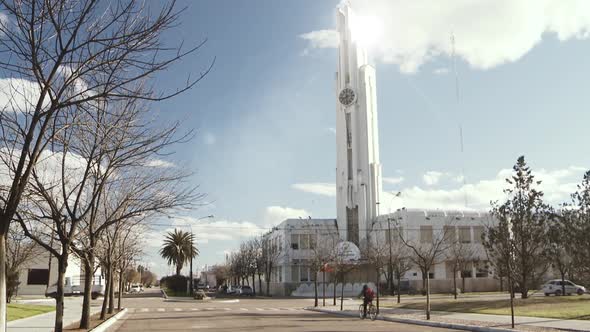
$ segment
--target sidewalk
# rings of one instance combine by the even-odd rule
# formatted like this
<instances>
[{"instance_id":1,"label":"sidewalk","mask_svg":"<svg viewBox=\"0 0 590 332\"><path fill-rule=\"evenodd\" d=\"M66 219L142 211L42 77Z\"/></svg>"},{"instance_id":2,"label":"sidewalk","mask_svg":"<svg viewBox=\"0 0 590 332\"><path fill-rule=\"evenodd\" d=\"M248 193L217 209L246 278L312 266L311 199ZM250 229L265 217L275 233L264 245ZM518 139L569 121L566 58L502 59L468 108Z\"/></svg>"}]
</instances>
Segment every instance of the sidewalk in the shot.
<instances>
[{"instance_id":1,"label":"sidewalk","mask_svg":"<svg viewBox=\"0 0 590 332\"><path fill-rule=\"evenodd\" d=\"M479 314L446 312L432 311L430 322L437 322L449 324L461 324L475 327L485 327L492 328L509 329L511 325L511 317L502 315ZM515 316L516 329L526 331L542 331L554 329L558 330L577 331L590 331L590 320L569 320L546 318L519 316ZM416 321L426 321L424 310L396 309L380 309L380 316L389 320L401 321L406 320L407 323L416 323ZM344 306L344 314L351 316L358 317L358 304L348 304ZM318 309L336 314L341 313L339 305L335 306L318 307Z\"/></svg>"},{"instance_id":2,"label":"sidewalk","mask_svg":"<svg viewBox=\"0 0 590 332\"><path fill-rule=\"evenodd\" d=\"M50 332L53 330L55 321L55 311L51 312L8 322L7 327L9 332ZM80 319L82 308L82 297L77 297L75 298L66 298L64 304L64 327L79 321ZM91 314L99 312L101 308L101 301L91 301ZM41 303L45 305L49 303ZM55 303L53 300L53 306Z\"/></svg>"}]
</instances>

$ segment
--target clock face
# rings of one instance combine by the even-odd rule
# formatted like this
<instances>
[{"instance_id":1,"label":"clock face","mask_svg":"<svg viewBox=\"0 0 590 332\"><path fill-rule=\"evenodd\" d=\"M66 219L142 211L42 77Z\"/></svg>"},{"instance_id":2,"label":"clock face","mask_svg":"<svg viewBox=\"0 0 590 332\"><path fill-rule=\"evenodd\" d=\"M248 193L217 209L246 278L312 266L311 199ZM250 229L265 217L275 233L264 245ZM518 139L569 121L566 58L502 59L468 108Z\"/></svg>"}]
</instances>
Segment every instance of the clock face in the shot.
<instances>
[{"instance_id":1,"label":"clock face","mask_svg":"<svg viewBox=\"0 0 590 332\"><path fill-rule=\"evenodd\" d=\"M352 105L355 101L356 99L356 95L354 91L350 88L344 88L340 93L338 98L339 98L340 103L344 105L344 106L348 106Z\"/></svg>"}]
</instances>

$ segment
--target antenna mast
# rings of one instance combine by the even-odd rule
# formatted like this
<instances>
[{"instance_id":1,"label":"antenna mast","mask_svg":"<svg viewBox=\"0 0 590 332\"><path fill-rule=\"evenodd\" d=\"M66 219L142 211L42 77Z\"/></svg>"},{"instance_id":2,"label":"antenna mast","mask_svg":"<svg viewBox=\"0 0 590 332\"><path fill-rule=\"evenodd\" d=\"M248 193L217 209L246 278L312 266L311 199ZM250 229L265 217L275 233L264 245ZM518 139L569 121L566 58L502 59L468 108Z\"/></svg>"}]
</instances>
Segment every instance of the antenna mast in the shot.
<instances>
[{"instance_id":1,"label":"antenna mast","mask_svg":"<svg viewBox=\"0 0 590 332\"><path fill-rule=\"evenodd\" d=\"M462 124L459 117L458 123L459 131L460 146L461 164L461 176L463 184L463 190L465 207L469 206L468 205L468 200L466 191L466 180L464 168L465 161L464 160L464 142L463 137ZM459 114L460 102L459 85L459 81L456 63L455 41L455 37L453 32L451 32L451 37L450 37L452 48L452 53L453 69L455 77L455 88L456 106L456 110Z\"/></svg>"}]
</instances>

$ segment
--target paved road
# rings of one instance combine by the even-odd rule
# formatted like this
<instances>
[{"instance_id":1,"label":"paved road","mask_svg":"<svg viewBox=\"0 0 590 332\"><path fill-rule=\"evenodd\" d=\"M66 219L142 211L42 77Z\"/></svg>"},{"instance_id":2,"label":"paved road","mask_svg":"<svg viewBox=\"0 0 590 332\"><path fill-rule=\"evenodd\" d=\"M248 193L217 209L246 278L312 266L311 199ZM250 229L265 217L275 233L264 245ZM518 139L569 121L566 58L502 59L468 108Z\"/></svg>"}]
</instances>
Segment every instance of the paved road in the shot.
<instances>
[{"instance_id":1,"label":"paved road","mask_svg":"<svg viewBox=\"0 0 590 332\"><path fill-rule=\"evenodd\" d=\"M331 315L303 310L303 307L308 306L314 302L306 299L234 299L214 300L205 302L167 301L155 298L146 298L142 299L126 299L125 306L130 309L125 319L115 325L112 331L122 332L131 331L184 331L199 330L224 331L370 331L451 331L442 329L429 328L421 326L407 325L381 321L372 321Z\"/></svg>"}]
</instances>

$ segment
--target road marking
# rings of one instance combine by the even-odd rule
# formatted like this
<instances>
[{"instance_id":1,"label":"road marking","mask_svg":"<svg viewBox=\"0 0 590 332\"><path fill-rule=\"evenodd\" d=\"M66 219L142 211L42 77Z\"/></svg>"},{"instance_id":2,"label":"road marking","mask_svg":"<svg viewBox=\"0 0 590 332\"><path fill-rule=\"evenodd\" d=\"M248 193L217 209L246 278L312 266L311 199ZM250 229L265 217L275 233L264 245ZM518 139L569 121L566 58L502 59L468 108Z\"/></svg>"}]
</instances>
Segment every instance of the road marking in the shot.
<instances>
[{"instance_id":1,"label":"road marking","mask_svg":"<svg viewBox=\"0 0 590 332\"><path fill-rule=\"evenodd\" d=\"M147 312L150 310L148 308L144 308L139 311L141 312Z\"/></svg>"},{"instance_id":2,"label":"road marking","mask_svg":"<svg viewBox=\"0 0 590 332\"><path fill-rule=\"evenodd\" d=\"M264 309L262 308L254 308L258 311L264 311Z\"/></svg>"},{"instance_id":3,"label":"road marking","mask_svg":"<svg viewBox=\"0 0 590 332\"><path fill-rule=\"evenodd\" d=\"M231 311L231 309L229 308L222 308L226 311Z\"/></svg>"},{"instance_id":4,"label":"road marking","mask_svg":"<svg viewBox=\"0 0 590 332\"><path fill-rule=\"evenodd\" d=\"M157 311L159 312L163 312L166 310L163 308L158 308Z\"/></svg>"},{"instance_id":5,"label":"road marking","mask_svg":"<svg viewBox=\"0 0 590 332\"><path fill-rule=\"evenodd\" d=\"M277 308L268 308L268 310L274 311L278 311L281 309Z\"/></svg>"},{"instance_id":6,"label":"road marking","mask_svg":"<svg viewBox=\"0 0 590 332\"><path fill-rule=\"evenodd\" d=\"M180 308L174 308L174 311L179 312L183 310Z\"/></svg>"},{"instance_id":7,"label":"road marking","mask_svg":"<svg viewBox=\"0 0 590 332\"><path fill-rule=\"evenodd\" d=\"M236 299L232 300L228 300L218 301L216 302L223 303L239 303L240 301L239 299Z\"/></svg>"},{"instance_id":8,"label":"road marking","mask_svg":"<svg viewBox=\"0 0 590 332\"><path fill-rule=\"evenodd\" d=\"M192 311L199 311L199 309L197 308L191 308Z\"/></svg>"},{"instance_id":9,"label":"road marking","mask_svg":"<svg viewBox=\"0 0 590 332\"><path fill-rule=\"evenodd\" d=\"M245 311L249 311L249 309L245 308L240 308L240 310Z\"/></svg>"},{"instance_id":10,"label":"road marking","mask_svg":"<svg viewBox=\"0 0 590 332\"><path fill-rule=\"evenodd\" d=\"M194 325L190 327L193 329L206 329L210 328L209 326L205 325Z\"/></svg>"}]
</instances>

